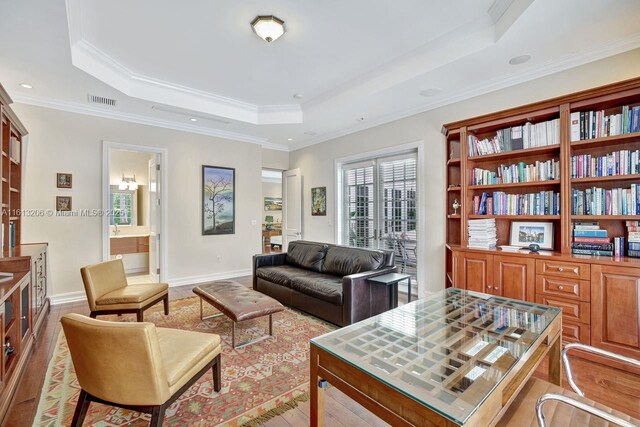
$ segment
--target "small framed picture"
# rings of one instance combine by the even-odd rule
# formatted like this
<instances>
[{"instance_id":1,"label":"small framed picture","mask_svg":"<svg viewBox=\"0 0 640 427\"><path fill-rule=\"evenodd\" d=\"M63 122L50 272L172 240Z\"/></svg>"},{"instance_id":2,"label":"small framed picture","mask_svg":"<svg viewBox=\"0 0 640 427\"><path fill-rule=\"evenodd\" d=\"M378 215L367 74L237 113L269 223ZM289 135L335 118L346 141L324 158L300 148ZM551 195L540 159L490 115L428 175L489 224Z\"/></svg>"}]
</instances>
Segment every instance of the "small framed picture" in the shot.
<instances>
[{"instance_id":1,"label":"small framed picture","mask_svg":"<svg viewBox=\"0 0 640 427\"><path fill-rule=\"evenodd\" d=\"M511 221L510 240L510 246L527 247L533 243L538 244L542 250L553 250L554 224L553 222L529 222Z\"/></svg>"},{"instance_id":2,"label":"small framed picture","mask_svg":"<svg viewBox=\"0 0 640 427\"><path fill-rule=\"evenodd\" d=\"M57 173L57 178L56 180L57 184L57 188L71 189L72 187L72 174L68 173Z\"/></svg>"},{"instance_id":3,"label":"small framed picture","mask_svg":"<svg viewBox=\"0 0 640 427\"><path fill-rule=\"evenodd\" d=\"M56 199L56 211L62 212L67 211L71 211L72 207L72 197L68 196L57 196Z\"/></svg>"}]
</instances>

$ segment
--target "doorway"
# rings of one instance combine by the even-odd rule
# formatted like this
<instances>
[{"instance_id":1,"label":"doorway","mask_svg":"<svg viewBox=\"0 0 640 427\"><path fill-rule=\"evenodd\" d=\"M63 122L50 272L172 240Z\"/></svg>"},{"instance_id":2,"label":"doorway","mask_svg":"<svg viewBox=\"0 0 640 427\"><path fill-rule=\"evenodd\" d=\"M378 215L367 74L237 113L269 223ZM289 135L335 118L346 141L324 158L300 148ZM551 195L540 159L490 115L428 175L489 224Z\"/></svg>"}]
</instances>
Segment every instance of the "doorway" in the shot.
<instances>
[{"instance_id":1,"label":"doorway","mask_svg":"<svg viewBox=\"0 0 640 427\"><path fill-rule=\"evenodd\" d=\"M166 276L164 257L164 235L163 231L164 207L163 165L166 155L164 150L155 148L105 142L103 165L103 209L105 213L103 217L103 260L122 259L128 283L149 283L162 281Z\"/></svg>"},{"instance_id":2,"label":"doorway","mask_svg":"<svg viewBox=\"0 0 640 427\"><path fill-rule=\"evenodd\" d=\"M262 198L261 202L262 210L262 232L261 236L262 242L262 254L282 252L283 242L282 228L283 220L283 187L282 170L268 169L264 168L262 171Z\"/></svg>"}]
</instances>

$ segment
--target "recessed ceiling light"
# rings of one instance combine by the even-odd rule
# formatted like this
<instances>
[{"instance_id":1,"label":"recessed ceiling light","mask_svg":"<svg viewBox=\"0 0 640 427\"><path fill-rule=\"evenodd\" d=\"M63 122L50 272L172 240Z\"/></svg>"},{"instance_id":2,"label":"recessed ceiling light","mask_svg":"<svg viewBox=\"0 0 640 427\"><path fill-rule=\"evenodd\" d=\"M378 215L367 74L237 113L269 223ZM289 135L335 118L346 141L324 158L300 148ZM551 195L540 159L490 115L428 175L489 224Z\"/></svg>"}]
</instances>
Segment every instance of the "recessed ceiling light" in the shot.
<instances>
[{"instance_id":1,"label":"recessed ceiling light","mask_svg":"<svg viewBox=\"0 0 640 427\"><path fill-rule=\"evenodd\" d=\"M365 120L365 119L364 117L360 117L355 120L361 122Z\"/></svg>"},{"instance_id":2,"label":"recessed ceiling light","mask_svg":"<svg viewBox=\"0 0 640 427\"><path fill-rule=\"evenodd\" d=\"M272 15L267 16L257 16L251 23L252 28L257 35L264 40L269 43L276 40L285 33L284 21Z\"/></svg>"},{"instance_id":3,"label":"recessed ceiling light","mask_svg":"<svg viewBox=\"0 0 640 427\"><path fill-rule=\"evenodd\" d=\"M293 138L287 138L288 141L293 141Z\"/></svg>"},{"instance_id":4,"label":"recessed ceiling light","mask_svg":"<svg viewBox=\"0 0 640 427\"><path fill-rule=\"evenodd\" d=\"M530 60L531 59L531 55L525 54L526 55L522 55L514 57L509 60L509 64L514 65L519 65L524 63Z\"/></svg>"},{"instance_id":5,"label":"recessed ceiling light","mask_svg":"<svg viewBox=\"0 0 640 427\"><path fill-rule=\"evenodd\" d=\"M21 87L28 89L33 89L33 86L30 85L25 83L20 84Z\"/></svg>"},{"instance_id":6,"label":"recessed ceiling light","mask_svg":"<svg viewBox=\"0 0 640 427\"><path fill-rule=\"evenodd\" d=\"M442 91L442 89L436 88L429 88L431 89L426 89L419 92L420 95L423 96L427 97L434 96L438 94Z\"/></svg>"},{"instance_id":7,"label":"recessed ceiling light","mask_svg":"<svg viewBox=\"0 0 640 427\"><path fill-rule=\"evenodd\" d=\"M302 95L298 93L294 94L293 97L294 99L298 99L298 100L303 98L303 95Z\"/></svg>"},{"instance_id":8,"label":"recessed ceiling light","mask_svg":"<svg viewBox=\"0 0 640 427\"><path fill-rule=\"evenodd\" d=\"M195 118L190 118L189 120L192 122L196 122L199 121Z\"/></svg>"}]
</instances>

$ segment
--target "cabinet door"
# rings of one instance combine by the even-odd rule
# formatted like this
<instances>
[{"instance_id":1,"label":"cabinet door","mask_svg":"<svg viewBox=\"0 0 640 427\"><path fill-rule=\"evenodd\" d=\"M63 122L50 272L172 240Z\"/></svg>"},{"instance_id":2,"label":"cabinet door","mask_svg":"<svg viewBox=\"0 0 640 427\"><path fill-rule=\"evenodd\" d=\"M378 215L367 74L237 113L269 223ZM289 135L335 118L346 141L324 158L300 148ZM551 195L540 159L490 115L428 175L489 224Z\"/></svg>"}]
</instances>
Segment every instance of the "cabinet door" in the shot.
<instances>
[{"instance_id":1,"label":"cabinet door","mask_svg":"<svg viewBox=\"0 0 640 427\"><path fill-rule=\"evenodd\" d=\"M494 256L494 269L493 294L500 295L509 298L534 302L535 298L535 260L524 257L498 256Z\"/></svg>"},{"instance_id":2,"label":"cabinet door","mask_svg":"<svg viewBox=\"0 0 640 427\"><path fill-rule=\"evenodd\" d=\"M460 253L457 251L453 251L452 254L452 269L451 273L452 277L452 286L458 288L463 288L462 284L460 280L459 267L459 263Z\"/></svg>"},{"instance_id":3,"label":"cabinet door","mask_svg":"<svg viewBox=\"0 0 640 427\"><path fill-rule=\"evenodd\" d=\"M493 259L493 255L480 254L476 253L460 253L460 278L461 288L473 291L485 293L492 293L493 273L493 269L492 265Z\"/></svg>"},{"instance_id":4,"label":"cabinet door","mask_svg":"<svg viewBox=\"0 0 640 427\"><path fill-rule=\"evenodd\" d=\"M591 290L591 341L592 345L611 351L636 358L640 358L640 268L624 268L608 266L592 265Z\"/></svg>"}]
</instances>

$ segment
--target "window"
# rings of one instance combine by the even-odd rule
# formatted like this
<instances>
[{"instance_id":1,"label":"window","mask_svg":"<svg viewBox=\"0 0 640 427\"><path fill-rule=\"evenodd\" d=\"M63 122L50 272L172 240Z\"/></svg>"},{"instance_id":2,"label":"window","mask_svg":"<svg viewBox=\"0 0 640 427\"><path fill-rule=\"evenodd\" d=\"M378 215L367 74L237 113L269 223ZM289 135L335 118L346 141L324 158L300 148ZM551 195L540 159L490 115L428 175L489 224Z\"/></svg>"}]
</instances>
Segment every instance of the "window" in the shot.
<instances>
[{"instance_id":1,"label":"window","mask_svg":"<svg viewBox=\"0 0 640 427\"><path fill-rule=\"evenodd\" d=\"M122 190L112 190L110 197L110 208L112 213L110 221L111 225L137 225L136 216L136 191Z\"/></svg>"}]
</instances>

